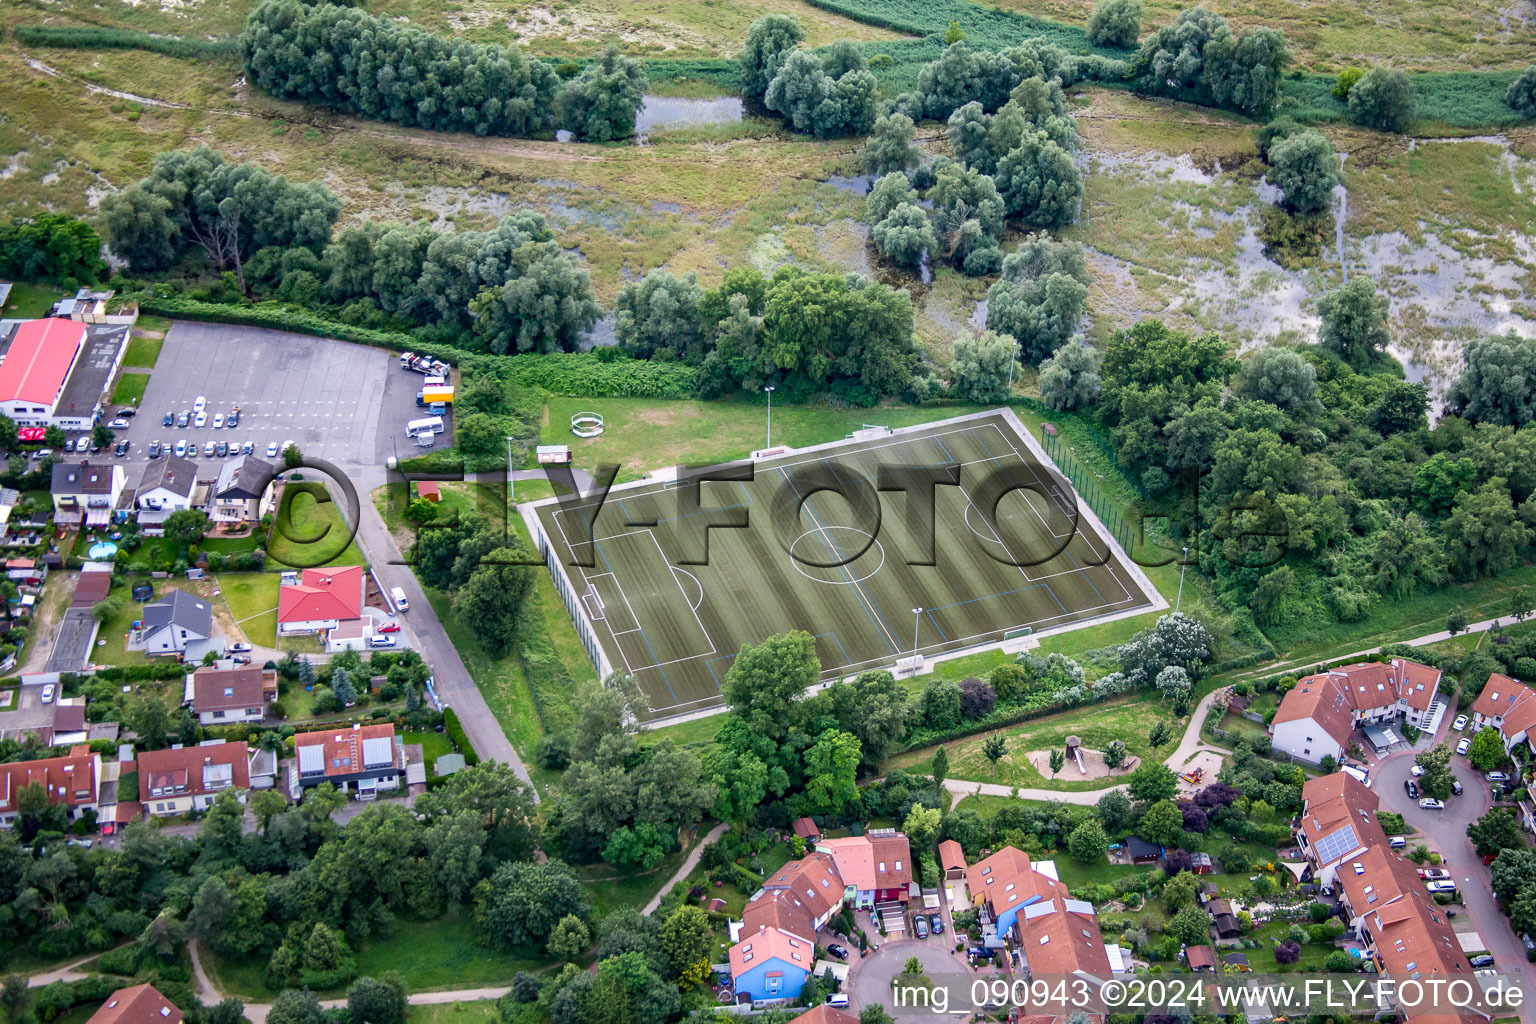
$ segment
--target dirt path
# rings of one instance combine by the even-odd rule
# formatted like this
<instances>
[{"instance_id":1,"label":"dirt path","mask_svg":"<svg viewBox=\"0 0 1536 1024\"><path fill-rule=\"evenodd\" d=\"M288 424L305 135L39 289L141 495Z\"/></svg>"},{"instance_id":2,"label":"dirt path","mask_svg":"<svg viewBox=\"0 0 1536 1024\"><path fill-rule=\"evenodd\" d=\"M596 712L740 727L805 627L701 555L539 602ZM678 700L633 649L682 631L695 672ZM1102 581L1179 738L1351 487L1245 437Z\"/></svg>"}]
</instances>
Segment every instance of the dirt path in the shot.
<instances>
[{"instance_id":1,"label":"dirt path","mask_svg":"<svg viewBox=\"0 0 1536 1024\"><path fill-rule=\"evenodd\" d=\"M677 871L658 891L656 895L643 907L641 914L648 915L654 913L664 895L668 892L680 881L686 878L697 865L704 848L720 839L728 828L729 824L721 823L716 826L700 840L696 842Z\"/></svg>"},{"instance_id":2,"label":"dirt path","mask_svg":"<svg viewBox=\"0 0 1536 1024\"><path fill-rule=\"evenodd\" d=\"M43 596L36 609L29 630L28 650L19 670L20 675L41 672L45 667L53 644L55 629L61 619L64 610L72 600L79 577L79 572L56 572L54 584L44 586Z\"/></svg>"}]
</instances>

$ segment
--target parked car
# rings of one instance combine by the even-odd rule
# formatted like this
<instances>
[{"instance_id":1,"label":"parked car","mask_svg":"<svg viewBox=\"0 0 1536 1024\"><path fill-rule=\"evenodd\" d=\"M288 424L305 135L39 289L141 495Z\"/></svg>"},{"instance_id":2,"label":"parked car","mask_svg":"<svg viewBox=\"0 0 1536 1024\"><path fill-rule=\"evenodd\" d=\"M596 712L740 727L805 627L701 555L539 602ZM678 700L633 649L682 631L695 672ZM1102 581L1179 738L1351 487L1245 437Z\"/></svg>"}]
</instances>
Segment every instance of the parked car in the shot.
<instances>
[{"instance_id":1,"label":"parked car","mask_svg":"<svg viewBox=\"0 0 1536 1024\"><path fill-rule=\"evenodd\" d=\"M929 914L930 926L933 934L938 935L943 934L944 930L942 915L938 913Z\"/></svg>"},{"instance_id":2,"label":"parked car","mask_svg":"<svg viewBox=\"0 0 1536 1024\"><path fill-rule=\"evenodd\" d=\"M207 422L207 413L200 411L195 414L194 425L197 428L202 428L206 426Z\"/></svg>"},{"instance_id":3,"label":"parked car","mask_svg":"<svg viewBox=\"0 0 1536 1024\"><path fill-rule=\"evenodd\" d=\"M254 448L254 444L251 442L245 442L241 447L241 453L247 455L253 454Z\"/></svg>"},{"instance_id":4,"label":"parked car","mask_svg":"<svg viewBox=\"0 0 1536 1024\"><path fill-rule=\"evenodd\" d=\"M167 411L163 418L162 425L165 427L169 427L173 425L175 418L174 413Z\"/></svg>"},{"instance_id":5,"label":"parked car","mask_svg":"<svg viewBox=\"0 0 1536 1024\"><path fill-rule=\"evenodd\" d=\"M1477 977L1497 977L1498 973L1497 969L1487 968L1474 970L1474 975Z\"/></svg>"},{"instance_id":6,"label":"parked car","mask_svg":"<svg viewBox=\"0 0 1536 1024\"><path fill-rule=\"evenodd\" d=\"M1419 806L1424 809L1428 809L1439 810L1444 808L1444 802L1438 799L1430 797L1424 797L1419 800Z\"/></svg>"},{"instance_id":7,"label":"parked car","mask_svg":"<svg viewBox=\"0 0 1536 1024\"><path fill-rule=\"evenodd\" d=\"M205 443L203 450L203 455L206 457L210 457L214 454L215 446L215 442L209 441Z\"/></svg>"},{"instance_id":8,"label":"parked car","mask_svg":"<svg viewBox=\"0 0 1536 1024\"><path fill-rule=\"evenodd\" d=\"M826 948L828 953L842 960L849 960L849 951L843 946L836 944L829 944Z\"/></svg>"},{"instance_id":9,"label":"parked car","mask_svg":"<svg viewBox=\"0 0 1536 1024\"><path fill-rule=\"evenodd\" d=\"M233 653L245 653L249 652L253 649L251 644L247 642L238 642L229 646L228 650Z\"/></svg>"},{"instance_id":10,"label":"parked car","mask_svg":"<svg viewBox=\"0 0 1536 1024\"><path fill-rule=\"evenodd\" d=\"M1410 799L1417 799L1419 795L1419 790L1417 785L1412 779L1404 780L1405 792Z\"/></svg>"},{"instance_id":11,"label":"parked car","mask_svg":"<svg viewBox=\"0 0 1536 1024\"><path fill-rule=\"evenodd\" d=\"M390 622L379 625L376 629L376 633L386 634L399 632L401 627L398 623Z\"/></svg>"},{"instance_id":12,"label":"parked car","mask_svg":"<svg viewBox=\"0 0 1536 1024\"><path fill-rule=\"evenodd\" d=\"M128 406L119 410L118 414L120 417L131 418L136 416L138 409L134 406Z\"/></svg>"},{"instance_id":13,"label":"parked car","mask_svg":"<svg viewBox=\"0 0 1536 1024\"><path fill-rule=\"evenodd\" d=\"M397 646L398 641L394 636L386 635L376 635L370 638L370 647L375 648L391 648Z\"/></svg>"},{"instance_id":14,"label":"parked car","mask_svg":"<svg viewBox=\"0 0 1536 1024\"><path fill-rule=\"evenodd\" d=\"M43 448L37 450L32 453L31 458L36 462L53 455L52 449L48 448Z\"/></svg>"},{"instance_id":15,"label":"parked car","mask_svg":"<svg viewBox=\"0 0 1536 1024\"><path fill-rule=\"evenodd\" d=\"M1463 794L1464 790L1462 783L1458 778L1453 778L1452 783L1452 791L1453 795L1459 796Z\"/></svg>"},{"instance_id":16,"label":"parked car","mask_svg":"<svg viewBox=\"0 0 1536 1024\"><path fill-rule=\"evenodd\" d=\"M1495 958L1489 954L1484 954L1471 958L1469 964L1474 968L1479 968L1492 967L1495 962Z\"/></svg>"},{"instance_id":17,"label":"parked car","mask_svg":"<svg viewBox=\"0 0 1536 1024\"><path fill-rule=\"evenodd\" d=\"M279 450L281 452L285 452L290 448L296 447L295 443L292 439L283 441Z\"/></svg>"},{"instance_id":18,"label":"parked car","mask_svg":"<svg viewBox=\"0 0 1536 1024\"><path fill-rule=\"evenodd\" d=\"M1423 767L1416 763L1410 769L1412 775L1416 777L1421 776L1424 772Z\"/></svg>"},{"instance_id":19,"label":"parked car","mask_svg":"<svg viewBox=\"0 0 1536 1024\"><path fill-rule=\"evenodd\" d=\"M268 446L266 447L265 454L267 458L275 458L278 454L278 446L276 442L269 442Z\"/></svg>"},{"instance_id":20,"label":"parked car","mask_svg":"<svg viewBox=\"0 0 1536 1024\"><path fill-rule=\"evenodd\" d=\"M115 418L108 423L109 428L114 430L125 429L129 427L128 420L123 418Z\"/></svg>"},{"instance_id":21,"label":"parked car","mask_svg":"<svg viewBox=\"0 0 1536 1024\"><path fill-rule=\"evenodd\" d=\"M1459 731L1464 730L1468 722L1468 715L1462 714L1457 717L1453 723L1452 728L1455 731Z\"/></svg>"},{"instance_id":22,"label":"parked car","mask_svg":"<svg viewBox=\"0 0 1536 1024\"><path fill-rule=\"evenodd\" d=\"M204 396L198 396L194 402L194 411L201 413L205 408L206 404L206 400Z\"/></svg>"},{"instance_id":23,"label":"parked car","mask_svg":"<svg viewBox=\"0 0 1536 1024\"><path fill-rule=\"evenodd\" d=\"M176 419L176 426L180 428L184 428L188 426L190 422L191 414L189 411L183 410Z\"/></svg>"},{"instance_id":24,"label":"parked car","mask_svg":"<svg viewBox=\"0 0 1536 1024\"><path fill-rule=\"evenodd\" d=\"M1450 872L1444 869L1430 868L1425 869L1419 869L1418 874L1421 879L1429 881L1451 878Z\"/></svg>"},{"instance_id":25,"label":"parked car","mask_svg":"<svg viewBox=\"0 0 1536 1024\"><path fill-rule=\"evenodd\" d=\"M1484 777L1486 781L1493 783L1500 783L1510 781L1510 775L1502 771L1491 771L1486 773Z\"/></svg>"},{"instance_id":26,"label":"parked car","mask_svg":"<svg viewBox=\"0 0 1536 1024\"><path fill-rule=\"evenodd\" d=\"M157 440L150 442L148 454L149 458L154 459L159 457L161 453L161 443Z\"/></svg>"},{"instance_id":27,"label":"parked car","mask_svg":"<svg viewBox=\"0 0 1536 1024\"><path fill-rule=\"evenodd\" d=\"M1444 893L1453 892L1457 889L1455 882L1451 880L1437 880L1426 883L1426 888L1433 893Z\"/></svg>"},{"instance_id":28,"label":"parked car","mask_svg":"<svg viewBox=\"0 0 1536 1024\"><path fill-rule=\"evenodd\" d=\"M226 457L229 453L227 442L221 441L217 443L215 450L217 455L220 458Z\"/></svg>"},{"instance_id":29,"label":"parked car","mask_svg":"<svg viewBox=\"0 0 1536 1024\"><path fill-rule=\"evenodd\" d=\"M88 436L82 436L76 440L74 446L76 452L84 453L91 447L91 438Z\"/></svg>"},{"instance_id":30,"label":"parked car","mask_svg":"<svg viewBox=\"0 0 1536 1024\"><path fill-rule=\"evenodd\" d=\"M229 660L238 665L246 665L251 664L252 658L248 655L234 655Z\"/></svg>"},{"instance_id":31,"label":"parked car","mask_svg":"<svg viewBox=\"0 0 1536 1024\"><path fill-rule=\"evenodd\" d=\"M114 448L114 454L119 457L126 455L129 450L130 444L126 439L118 441Z\"/></svg>"},{"instance_id":32,"label":"parked car","mask_svg":"<svg viewBox=\"0 0 1536 1024\"><path fill-rule=\"evenodd\" d=\"M187 444L186 440L182 439L176 442L174 452L177 457L185 457L187 450Z\"/></svg>"},{"instance_id":33,"label":"parked car","mask_svg":"<svg viewBox=\"0 0 1536 1024\"><path fill-rule=\"evenodd\" d=\"M228 415L226 423L228 427L233 428L238 425L239 417L239 410L237 408Z\"/></svg>"},{"instance_id":34,"label":"parked car","mask_svg":"<svg viewBox=\"0 0 1536 1024\"><path fill-rule=\"evenodd\" d=\"M215 429L221 429L224 424L224 418L223 414L214 414L212 426Z\"/></svg>"},{"instance_id":35,"label":"parked car","mask_svg":"<svg viewBox=\"0 0 1536 1024\"><path fill-rule=\"evenodd\" d=\"M41 698L42 703L47 704L52 703L54 699L56 690L54 684L47 684L42 687Z\"/></svg>"},{"instance_id":36,"label":"parked car","mask_svg":"<svg viewBox=\"0 0 1536 1024\"><path fill-rule=\"evenodd\" d=\"M1458 743L1455 749L1456 755L1466 755L1470 748L1471 738L1463 737Z\"/></svg>"},{"instance_id":37,"label":"parked car","mask_svg":"<svg viewBox=\"0 0 1536 1024\"><path fill-rule=\"evenodd\" d=\"M914 930L917 937L921 939L928 937L928 928L926 918L922 915L915 915L914 920Z\"/></svg>"}]
</instances>

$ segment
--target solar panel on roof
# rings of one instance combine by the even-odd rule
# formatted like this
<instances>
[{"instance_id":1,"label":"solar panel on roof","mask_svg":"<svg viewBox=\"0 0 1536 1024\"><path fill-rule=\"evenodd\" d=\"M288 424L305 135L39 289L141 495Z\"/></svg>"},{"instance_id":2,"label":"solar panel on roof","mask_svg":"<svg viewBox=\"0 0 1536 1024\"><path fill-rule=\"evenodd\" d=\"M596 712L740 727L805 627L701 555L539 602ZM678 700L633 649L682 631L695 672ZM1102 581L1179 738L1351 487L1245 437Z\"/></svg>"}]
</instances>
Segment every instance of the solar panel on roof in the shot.
<instances>
[{"instance_id":1,"label":"solar panel on roof","mask_svg":"<svg viewBox=\"0 0 1536 1024\"><path fill-rule=\"evenodd\" d=\"M1360 844L1352 824L1346 824L1318 841L1316 849L1321 863L1331 863L1358 848Z\"/></svg>"}]
</instances>

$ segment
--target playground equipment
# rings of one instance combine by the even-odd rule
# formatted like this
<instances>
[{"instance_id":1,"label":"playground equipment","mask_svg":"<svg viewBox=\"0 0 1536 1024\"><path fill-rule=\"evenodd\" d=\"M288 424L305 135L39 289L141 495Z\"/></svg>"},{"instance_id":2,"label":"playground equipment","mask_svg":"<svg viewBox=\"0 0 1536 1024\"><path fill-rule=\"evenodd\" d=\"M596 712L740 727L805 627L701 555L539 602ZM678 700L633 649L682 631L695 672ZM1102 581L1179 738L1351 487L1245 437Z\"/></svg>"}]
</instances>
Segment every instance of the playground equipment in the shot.
<instances>
[{"instance_id":1,"label":"playground equipment","mask_svg":"<svg viewBox=\"0 0 1536 1024\"><path fill-rule=\"evenodd\" d=\"M1195 785L1199 784L1203 777L1204 771L1203 767L1198 767L1189 772L1180 774L1180 778L1191 785Z\"/></svg>"},{"instance_id":2,"label":"playground equipment","mask_svg":"<svg viewBox=\"0 0 1536 1024\"><path fill-rule=\"evenodd\" d=\"M576 436L582 438L592 438L604 434L604 417L599 413L587 411L574 414L571 418L571 432Z\"/></svg>"},{"instance_id":3,"label":"playground equipment","mask_svg":"<svg viewBox=\"0 0 1536 1024\"><path fill-rule=\"evenodd\" d=\"M1086 775L1086 768L1083 757L1080 738L1074 735L1069 735L1065 740L1065 751L1068 757L1074 759L1079 769L1080 774Z\"/></svg>"}]
</instances>

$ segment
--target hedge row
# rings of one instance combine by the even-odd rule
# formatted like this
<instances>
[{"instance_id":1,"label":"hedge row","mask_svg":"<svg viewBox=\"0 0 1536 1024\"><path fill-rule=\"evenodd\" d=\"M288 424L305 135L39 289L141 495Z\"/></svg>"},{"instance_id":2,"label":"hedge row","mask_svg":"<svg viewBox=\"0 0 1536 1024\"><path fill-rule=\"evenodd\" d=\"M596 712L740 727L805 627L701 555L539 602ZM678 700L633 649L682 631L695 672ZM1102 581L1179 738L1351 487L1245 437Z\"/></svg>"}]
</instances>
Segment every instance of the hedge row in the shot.
<instances>
[{"instance_id":1,"label":"hedge row","mask_svg":"<svg viewBox=\"0 0 1536 1024\"><path fill-rule=\"evenodd\" d=\"M455 710L450 707L443 710L443 722L445 731L464 757L467 765L474 765L479 763L480 759L474 747L465 733Z\"/></svg>"},{"instance_id":2,"label":"hedge row","mask_svg":"<svg viewBox=\"0 0 1536 1024\"><path fill-rule=\"evenodd\" d=\"M693 397L698 374L695 368L684 364L633 359L603 360L594 353L559 353L545 355L529 354L506 357L502 363L507 379L529 386L541 387L555 395L612 398L684 399Z\"/></svg>"},{"instance_id":3,"label":"hedge row","mask_svg":"<svg viewBox=\"0 0 1536 1024\"><path fill-rule=\"evenodd\" d=\"M238 39L205 40L189 39L127 30L93 27L34 26L17 26L16 37L24 45L61 48L98 49L133 49L149 51L172 57L193 59L207 57L222 59L238 59L240 55Z\"/></svg>"},{"instance_id":4,"label":"hedge row","mask_svg":"<svg viewBox=\"0 0 1536 1024\"><path fill-rule=\"evenodd\" d=\"M456 366L466 353L452 347L418 341L408 334L370 329L333 321L301 308L284 309L282 303L266 302L245 306L211 303L179 296L138 297L141 313L167 318L253 327L337 339L394 351L407 350L430 355Z\"/></svg>"}]
</instances>

